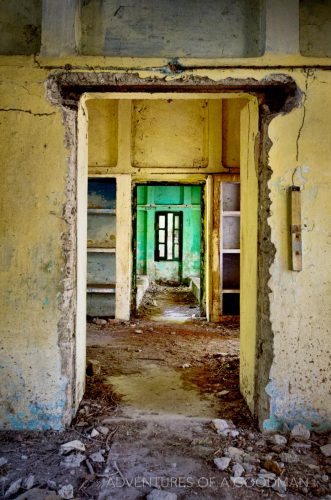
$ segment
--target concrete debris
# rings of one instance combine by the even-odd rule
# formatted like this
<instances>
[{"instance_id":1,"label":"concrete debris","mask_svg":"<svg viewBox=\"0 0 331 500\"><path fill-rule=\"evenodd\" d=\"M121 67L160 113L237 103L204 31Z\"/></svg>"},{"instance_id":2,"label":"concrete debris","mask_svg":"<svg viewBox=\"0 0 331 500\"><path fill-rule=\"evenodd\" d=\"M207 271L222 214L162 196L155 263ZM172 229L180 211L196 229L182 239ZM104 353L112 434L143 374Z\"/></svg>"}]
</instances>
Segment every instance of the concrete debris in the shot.
<instances>
[{"instance_id":1,"label":"concrete debris","mask_svg":"<svg viewBox=\"0 0 331 500\"><path fill-rule=\"evenodd\" d=\"M303 424L296 424L291 431L291 437L297 440L309 440L310 436L310 432L308 428Z\"/></svg>"},{"instance_id":2,"label":"concrete debris","mask_svg":"<svg viewBox=\"0 0 331 500\"><path fill-rule=\"evenodd\" d=\"M97 426L97 431L102 434L104 435L108 435L109 431L109 428L105 426L99 426L98 428Z\"/></svg>"},{"instance_id":3,"label":"concrete debris","mask_svg":"<svg viewBox=\"0 0 331 500\"><path fill-rule=\"evenodd\" d=\"M107 324L107 320L100 318L93 318L92 321L94 324L99 325L105 325Z\"/></svg>"},{"instance_id":4,"label":"concrete debris","mask_svg":"<svg viewBox=\"0 0 331 500\"><path fill-rule=\"evenodd\" d=\"M91 439L92 438L99 436L101 434L95 429L94 428L91 432L90 437L91 435Z\"/></svg>"},{"instance_id":5,"label":"concrete debris","mask_svg":"<svg viewBox=\"0 0 331 500\"><path fill-rule=\"evenodd\" d=\"M20 478L11 483L9 487L5 493L4 497L5 499L9 498L14 495L20 490L22 483L22 478Z\"/></svg>"},{"instance_id":6,"label":"concrete debris","mask_svg":"<svg viewBox=\"0 0 331 500\"><path fill-rule=\"evenodd\" d=\"M239 431L237 431L234 425L231 420L218 419L214 419L213 421L212 419L212 424L218 434L224 436L224 437L228 436L232 437L236 437L239 435Z\"/></svg>"},{"instance_id":7,"label":"concrete debris","mask_svg":"<svg viewBox=\"0 0 331 500\"><path fill-rule=\"evenodd\" d=\"M311 443L292 442L291 447L298 449L310 449L311 447Z\"/></svg>"},{"instance_id":8,"label":"concrete debris","mask_svg":"<svg viewBox=\"0 0 331 500\"><path fill-rule=\"evenodd\" d=\"M85 450L85 445L79 440L75 440L68 442L61 445L60 448L60 453L61 455L71 453L69 452L76 451L80 451L84 452Z\"/></svg>"},{"instance_id":9,"label":"concrete debris","mask_svg":"<svg viewBox=\"0 0 331 500\"><path fill-rule=\"evenodd\" d=\"M184 363L181 367L184 369L190 368L191 365L188 363Z\"/></svg>"},{"instance_id":10,"label":"concrete debris","mask_svg":"<svg viewBox=\"0 0 331 500\"><path fill-rule=\"evenodd\" d=\"M299 457L295 453L290 451L291 452L282 452L279 456L280 460L285 463L289 464L293 464L298 462L299 461Z\"/></svg>"},{"instance_id":11,"label":"concrete debris","mask_svg":"<svg viewBox=\"0 0 331 500\"><path fill-rule=\"evenodd\" d=\"M47 487L51 490L55 490L57 489L57 485L56 482L52 480L48 480L47 483Z\"/></svg>"},{"instance_id":12,"label":"concrete debris","mask_svg":"<svg viewBox=\"0 0 331 500\"><path fill-rule=\"evenodd\" d=\"M220 397L221 397L225 395L229 394L230 391L226 390L223 390L218 393L216 394Z\"/></svg>"},{"instance_id":13,"label":"concrete debris","mask_svg":"<svg viewBox=\"0 0 331 500\"><path fill-rule=\"evenodd\" d=\"M133 331L135 332L133 333L138 334L143 334L143 330L139 329L137 329Z\"/></svg>"},{"instance_id":14,"label":"concrete debris","mask_svg":"<svg viewBox=\"0 0 331 500\"><path fill-rule=\"evenodd\" d=\"M331 456L331 443L329 443L325 445L320 447L320 449L324 456L329 457Z\"/></svg>"},{"instance_id":15,"label":"concrete debris","mask_svg":"<svg viewBox=\"0 0 331 500\"><path fill-rule=\"evenodd\" d=\"M232 460L228 457L222 457L220 458L216 458L214 459L214 463L218 469L219 470L223 471L227 469L231 461Z\"/></svg>"},{"instance_id":16,"label":"concrete debris","mask_svg":"<svg viewBox=\"0 0 331 500\"><path fill-rule=\"evenodd\" d=\"M283 446L287 444L287 440L286 437L279 434L275 434L268 437L269 442L275 444L275 445L279 445Z\"/></svg>"},{"instance_id":17,"label":"concrete debris","mask_svg":"<svg viewBox=\"0 0 331 500\"><path fill-rule=\"evenodd\" d=\"M77 453L79 454L72 454L67 456L61 461L60 465L67 468L75 468L80 467L81 463L87 458L84 454Z\"/></svg>"},{"instance_id":18,"label":"concrete debris","mask_svg":"<svg viewBox=\"0 0 331 500\"><path fill-rule=\"evenodd\" d=\"M240 477L230 477L230 480L234 486L238 486L240 487L247 486L246 479L243 477L242 477L238 476Z\"/></svg>"},{"instance_id":19,"label":"concrete debris","mask_svg":"<svg viewBox=\"0 0 331 500\"><path fill-rule=\"evenodd\" d=\"M0 467L2 467L8 463L8 460L4 457L0 457Z\"/></svg>"},{"instance_id":20,"label":"concrete debris","mask_svg":"<svg viewBox=\"0 0 331 500\"><path fill-rule=\"evenodd\" d=\"M234 447L228 447L226 453L227 451L227 455L233 460L237 462L242 462L244 458L245 454L244 450Z\"/></svg>"},{"instance_id":21,"label":"concrete debris","mask_svg":"<svg viewBox=\"0 0 331 500\"><path fill-rule=\"evenodd\" d=\"M70 499L74 498L74 493L73 486L70 484L65 484L67 485L63 485L58 491L58 494L60 498L65 499Z\"/></svg>"},{"instance_id":22,"label":"concrete debris","mask_svg":"<svg viewBox=\"0 0 331 500\"><path fill-rule=\"evenodd\" d=\"M232 468L232 473L235 478L242 476L245 471L244 467L239 463L235 463Z\"/></svg>"},{"instance_id":23,"label":"concrete debris","mask_svg":"<svg viewBox=\"0 0 331 500\"><path fill-rule=\"evenodd\" d=\"M97 463L101 463L105 462L105 458L104 458L101 450L90 455L89 457L93 462Z\"/></svg>"},{"instance_id":24,"label":"concrete debris","mask_svg":"<svg viewBox=\"0 0 331 500\"><path fill-rule=\"evenodd\" d=\"M30 490L34 486L35 482L35 477L33 474L29 474L23 481L22 483L22 487L26 490Z\"/></svg>"},{"instance_id":25,"label":"concrete debris","mask_svg":"<svg viewBox=\"0 0 331 500\"><path fill-rule=\"evenodd\" d=\"M146 499L149 500L177 500L177 496L175 493L167 492L168 491L154 489L152 492L147 495Z\"/></svg>"}]
</instances>

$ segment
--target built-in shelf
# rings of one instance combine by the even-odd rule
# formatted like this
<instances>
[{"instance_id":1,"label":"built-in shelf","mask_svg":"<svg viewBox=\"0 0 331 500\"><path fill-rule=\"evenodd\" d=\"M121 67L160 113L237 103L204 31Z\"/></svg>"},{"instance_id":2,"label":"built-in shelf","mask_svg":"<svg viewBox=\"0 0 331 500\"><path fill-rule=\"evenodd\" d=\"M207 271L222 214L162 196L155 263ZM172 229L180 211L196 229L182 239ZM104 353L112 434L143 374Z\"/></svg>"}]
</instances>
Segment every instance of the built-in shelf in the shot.
<instances>
[{"instance_id":1,"label":"built-in shelf","mask_svg":"<svg viewBox=\"0 0 331 500\"><path fill-rule=\"evenodd\" d=\"M87 284L87 293L91 293L110 294L115 294L116 292L116 286L113 284L107 285L101 284L103 285L93 284Z\"/></svg>"},{"instance_id":2,"label":"built-in shelf","mask_svg":"<svg viewBox=\"0 0 331 500\"><path fill-rule=\"evenodd\" d=\"M225 253L234 254L238 254L240 253L240 249L223 249L222 251L225 255Z\"/></svg>"},{"instance_id":3,"label":"built-in shelf","mask_svg":"<svg viewBox=\"0 0 331 500\"><path fill-rule=\"evenodd\" d=\"M87 252L90 253L116 253L116 249L115 248L111 248L95 247L87 247Z\"/></svg>"},{"instance_id":4,"label":"built-in shelf","mask_svg":"<svg viewBox=\"0 0 331 500\"><path fill-rule=\"evenodd\" d=\"M230 216L235 216L240 217L240 211L223 211L222 213L223 217Z\"/></svg>"},{"instance_id":5,"label":"built-in shelf","mask_svg":"<svg viewBox=\"0 0 331 500\"><path fill-rule=\"evenodd\" d=\"M115 209L101 208L88 208L88 214L109 214L114 215L116 214L116 210Z\"/></svg>"},{"instance_id":6,"label":"built-in shelf","mask_svg":"<svg viewBox=\"0 0 331 500\"><path fill-rule=\"evenodd\" d=\"M239 295L240 291L239 289L224 289L223 288L222 293L228 293L226 294L234 293L238 293Z\"/></svg>"}]
</instances>

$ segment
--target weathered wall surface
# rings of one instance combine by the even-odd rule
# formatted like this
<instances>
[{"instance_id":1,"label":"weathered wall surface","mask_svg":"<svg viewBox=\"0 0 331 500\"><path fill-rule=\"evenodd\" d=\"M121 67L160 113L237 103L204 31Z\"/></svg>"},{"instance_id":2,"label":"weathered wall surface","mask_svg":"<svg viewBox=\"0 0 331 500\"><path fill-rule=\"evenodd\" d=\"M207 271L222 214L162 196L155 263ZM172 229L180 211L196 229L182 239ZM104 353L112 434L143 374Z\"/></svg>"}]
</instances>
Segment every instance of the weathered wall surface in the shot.
<instances>
[{"instance_id":1,"label":"weathered wall surface","mask_svg":"<svg viewBox=\"0 0 331 500\"><path fill-rule=\"evenodd\" d=\"M331 258L331 244L330 200L331 178L330 160L331 156L331 119L325 111L331 107L330 85L331 79L330 72L312 71L296 75L297 82L305 92L303 107L284 116L279 116L271 122L269 135L273 143L270 153L270 163L273 173L270 183L272 205L270 220L272 241L276 249L276 256L271 269L270 290L271 321L274 337L274 357L267 391L271 399L271 419L265 423L265 427L273 427L283 420L291 423L304 422L310 425L318 424L323 427L331 423L331 384L330 380L331 358L330 322L331 316L331 282L328 264ZM288 203L287 188L293 183L302 187L303 270L299 272L289 271L289 267L287 207Z\"/></svg>"},{"instance_id":2,"label":"weathered wall surface","mask_svg":"<svg viewBox=\"0 0 331 500\"><path fill-rule=\"evenodd\" d=\"M44 83L47 73L27 65L23 67L13 66L0 69L2 86L0 115L1 141L1 182L0 186L1 206L0 232L1 236L1 292L0 409L1 428L60 428L65 420L70 402L70 385L63 362L59 337L58 324L61 319L60 309L64 300L62 238L66 230L64 211L67 164L66 158L68 154L64 144L64 130L61 113L46 101Z\"/></svg>"},{"instance_id":3,"label":"weathered wall surface","mask_svg":"<svg viewBox=\"0 0 331 500\"><path fill-rule=\"evenodd\" d=\"M14 0L9 2L4 0L0 0L0 53L9 55L18 54L31 54L39 52L41 39L42 0Z\"/></svg>"},{"instance_id":4,"label":"weathered wall surface","mask_svg":"<svg viewBox=\"0 0 331 500\"><path fill-rule=\"evenodd\" d=\"M74 242L65 238L75 212L76 191L71 181L67 182L69 152L65 146L65 129L59 109L50 105L45 97L44 81L52 70L39 68L28 58L1 59L2 100L0 113L2 160L1 207L2 212L1 225L2 250L1 267L1 301L3 308L1 327L1 427L59 428L68 418L72 401L69 384L70 362L72 358L74 324L63 324L64 310L69 323L74 317L74 297L68 290L74 290L74 281L68 270L68 254L72 270L76 264ZM330 72L319 70L308 72L284 68L276 73L290 74L305 93L303 106L272 119L269 134L273 144L268 158L273 175L269 183L272 204L270 217L271 237L276 253L271 269L270 288L271 334L269 340L273 358L267 392L270 398L270 418L265 420L265 427L298 421L325 426L331 422L330 395L330 326L331 321L329 272L326 264L331 257L329 212L331 208L330 195L330 116L324 111L330 107ZM288 271L287 189L294 179L295 183L305 185L302 194L304 268L301 273ZM273 69L238 68L217 70L201 69L198 75L217 80L231 78L259 80L274 73ZM164 74L145 70L140 73L141 77L164 78ZM130 209L123 193L121 204L127 210L123 225L130 219ZM72 211L68 215L65 192L70 199ZM99 67L110 62L99 59L94 63ZM125 175L126 188L130 190L130 175ZM52 63L44 59L40 64L49 67ZM173 74L172 79L184 77Z\"/></svg>"},{"instance_id":5,"label":"weathered wall surface","mask_svg":"<svg viewBox=\"0 0 331 500\"><path fill-rule=\"evenodd\" d=\"M260 55L263 51L264 33L260 28L261 0L252 0L248 2L241 0L209 0L193 2L189 0L176 1L172 0L154 1L155 2L129 0L124 4L118 0L88 0L82 4L82 53L92 55L105 55L159 57L240 57Z\"/></svg>"},{"instance_id":6,"label":"weathered wall surface","mask_svg":"<svg viewBox=\"0 0 331 500\"><path fill-rule=\"evenodd\" d=\"M317 57L331 57L331 3L327 0L300 0L300 51L304 56Z\"/></svg>"}]
</instances>

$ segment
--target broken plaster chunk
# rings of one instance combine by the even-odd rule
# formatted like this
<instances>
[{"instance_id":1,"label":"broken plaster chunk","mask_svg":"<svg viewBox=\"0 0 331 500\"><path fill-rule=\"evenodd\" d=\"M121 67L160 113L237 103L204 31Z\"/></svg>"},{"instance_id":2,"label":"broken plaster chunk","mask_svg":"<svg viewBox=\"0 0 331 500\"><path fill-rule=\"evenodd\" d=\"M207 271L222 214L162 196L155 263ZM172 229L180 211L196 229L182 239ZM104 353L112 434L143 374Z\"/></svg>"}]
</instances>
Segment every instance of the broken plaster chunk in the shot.
<instances>
[{"instance_id":1,"label":"broken plaster chunk","mask_svg":"<svg viewBox=\"0 0 331 500\"><path fill-rule=\"evenodd\" d=\"M60 463L61 466L68 468L76 468L80 467L81 463L87 458L84 454L79 453L77 454L72 454L64 457L64 458Z\"/></svg>"},{"instance_id":2,"label":"broken plaster chunk","mask_svg":"<svg viewBox=\"0 0 331 500\"><path fill-rule=\"evenodd\" d=\"M239 463L235 463L232 468L232 471L233 477L238 478L236 477L241 477L245 471L244 467Z\"/></svg>"},{"instance_id":3,"label":"broken plaster chunk","mask_svg":"<svg viewBox=\"0 0 331 500\"><path fill-rule=\"evenodd\" d=\"M98 430L94 429L91 431L90 437L93 438L99 436L100 432L99 434Z\"/></svg>"},{"instance_id":4,"label":"broken plaster chunk","mask_svg":"<svg viewBox=\"0 0 331 500\"><path fill-rule=\"evenodd\" d=\"M182 366L183 369L190 368L191 365L188 363L184 363Z\"/></svg>"},{"instance_id":5,"label":"broken plaster chunk","mask_svg":"<svg viewBox=\"0 0 331 500\"><path fill-rule=\"evenodd\" d=\"M230 391L228 390L223 390L217 393L218 398L219 397L223 397L222 396L229 394Z\"/></svg>"},{"instance_id":6,"label":"broken plaster chunk","mask_svg":"<svg viewBox=\"0 0 331 500\"><path fill-rule=\"evenodd\" d=\"M329 443L325 445L320 447L320 449L324 456L329 457L331 456L331 443Z\"/></svg>"},{"instance_id":7,"label":"broken plaster chunk","mask_svg":"<svg viewBox=\"0 0 331 500\"><path fill-rule=\"evenodd\" d=\"M22 482L22 478L20 478L11 483L4 496L5 500L7 498L9 498L14 495L20 490Z\"/></svg>"},{"instance_id":8,"label":"broken plaster chunk","mask_svg":"<svg viewBox=\"0 0 331 500\"><path fill-rule=\"evenodd\" d=\"M105 325L107 324L107 320L100 318L93 318L92 322L97 325Z\"/></svg>"},{"instance_id":9,"label":"broken plaster chunk","mask_svg":"<svg viewBox=\"0 0 331 500\"><path fill-rule=\"evenodd\" d=\"M101 463L105 462L105 458L103 456L101 450L90 455L89 457L93 462L97 463Z\"/></svg>"},{"instance_id":10,"label":"broken plaster chunk","mask_svg":"<svg viewBox=\"0 0 331 500\"><path fill-rule=\"evenodd\" d=\"M229 457L237 462L242 462L246 454L244 451L244 450L234 447L228 447L227 452L227 454Z\"/></svg>"},{"instance_id":11,"label":"broken plaster chunk","mask_svg":"<svg viewBox=\"0 0 331 500\"><path fill-rule=\"evenodd\" d=\"M22 487L26 490L30 490L34 486L35 482L35 477L33 474L29 474L23 481L22 483Z\"/></svg>"},{"instance_id":12,"label":"broken plaster chunk","mask_svg":"<svg viewBox=\"0 0 331 500\"><path fill-rule=\"evenodd\" d=\"M220 458L215 458L214 461L215 466L216 464L217 469L223 471L227 469L230 463L231 459L228 457L222 457Z\"/></svg>"},{"instance_id":13,"label":"broken plaster chunk","mask_svg":"<svg viewBox=\"0 0 331 500\"><path fill-rule=\"evenodd\" d=\"M276 445L279 445L283 446L287 444L287 440L286 437L279 434L276 434L269 436L269 442Z\"/></svg>"},{"instance_id":14,"label":"broken plaster chunk","mask_svg":"<svg viewBox=\"0 0 331 500\"><path fill-rule=\"evenodd\" d=\"M143 330L139 329L137 329L133 331L135 332L133 333L138 334L143 334Z\"/></svg>"},{"instance_id":15,"label":"broken plaster chunk","mask_svg":"<svg viewBox=\"0 0 331 500\"><path fill-rule=\"evenodd\" d=\"M296 424L291 431L291 437L297 440L309 440L310 436L310 432L308 428L303 424Z\"/></svg>"},{"instance_id":16,"label":"broken plaster chunk","mask_svg":"<svg viewBox=\"0 0 331 500\"><path fill-rule=\"evenodd\" d=\"M147 495L146 499L149 500L177 500L177 496L175 493L167 492L168 491L154 489L152 492Z\"/></svg>"},{"instance_id":17,"label":"broken plaster chunk","mask_svg":"<svg viewBox=\"0 0 331 500\"><path fill-rule=\"evenodd\" d=\"M63 485L58 491L58 494L60 498L69 500L70 499L74 498L73 487L71 484L65 484L67 485Z\"/></svg>"},{"instance_id":18,"label":"broken plaster chunk","mask_svg":"<svg viewBox=\"0 0 331 500\"><path fill-rule=\"evenodd\" d=\"M97 429L98 432L104 435L108 435L109 431L109 428L105 426L98 426Z\"/></svg>"},{"instance_id":19,"label":"broken plaster chunk","mask_svg":"<svg viewBox=\"0 0 331 500\"><path fill-rule=\"evenodd\" d=\"M222 435L223 436L228 436L235 437L239 435L239 431L236 430L234 425L232 421L230 420L219 419L215 419L211 421L213 425L218 434Z\"/></svg>"},{"instance_id":20,"label":"broken plaster chunk","mask_svg":"<svg viewBox=\"0 0 331 500\"><path fill-rule=\"evenodd\" d=\"M285 463L292 464L296 463L299 461L299 457L293 452L284 452L280 454L280 460Z\"/></svg>"},{"instance_id":21,"label":"broken plaster chunk","mask_svg":"<svg viewBox=\"0 0 331 500\"><path fill-rule=\"evenodd\" d=\"M72 451L85 451L85 445L79 440L74 440L69 442L68 442L61 445L60 448L60 454L67 454L71 452Z\"/></svg>"}]
</instances>

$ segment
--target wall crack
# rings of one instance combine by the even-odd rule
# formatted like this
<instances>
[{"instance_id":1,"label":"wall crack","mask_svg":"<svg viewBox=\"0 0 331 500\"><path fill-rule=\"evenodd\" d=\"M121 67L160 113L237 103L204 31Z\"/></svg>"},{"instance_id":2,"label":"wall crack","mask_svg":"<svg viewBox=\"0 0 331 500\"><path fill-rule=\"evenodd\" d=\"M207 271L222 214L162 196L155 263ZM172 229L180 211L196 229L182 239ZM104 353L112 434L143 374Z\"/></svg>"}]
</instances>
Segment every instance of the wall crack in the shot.
<instances>
[{"instance_id":1,"label":"wall crack","mask_svg":"<svg viewBox=\"0 0 331 500\"><path fill-rule=\"evenodd\" d=\"M33 116L49 116L57 114L55 112L47 113L36 113L31 110L26 110L18 108L0 108L0 112L20 112L29 114Z\"/></svg>"}]
</instances>

